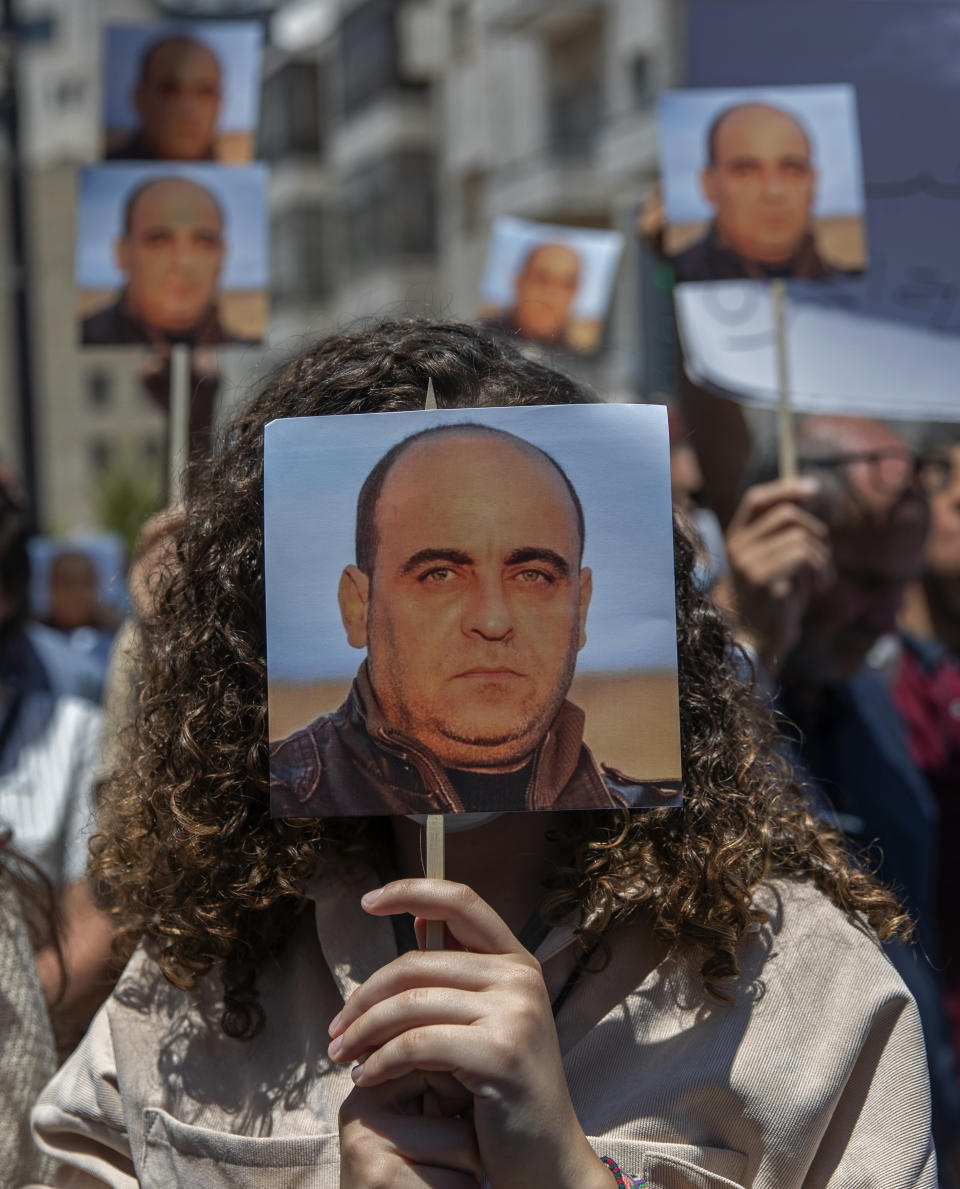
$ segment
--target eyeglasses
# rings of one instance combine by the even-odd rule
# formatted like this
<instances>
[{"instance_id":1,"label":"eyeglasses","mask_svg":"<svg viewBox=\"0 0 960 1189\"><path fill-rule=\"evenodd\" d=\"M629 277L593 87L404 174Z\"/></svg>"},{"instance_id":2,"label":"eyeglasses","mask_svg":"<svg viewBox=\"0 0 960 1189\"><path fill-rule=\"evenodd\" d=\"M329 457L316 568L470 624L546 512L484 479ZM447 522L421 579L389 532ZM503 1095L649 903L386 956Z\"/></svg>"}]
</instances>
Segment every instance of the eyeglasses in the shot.
<instances>
[{"instance_id":1,"label":"eyeglasses","mask_svg":"<svg viewBox=\"0 0 960 1189\"><path fill-rule=\"evenodd\" d=\"M892 447L880 450L842 453L820 456L803 460L801 469L808 472L823 468L848 468L848 479L863 475L868 486L878 493L895 495L916 487L929 497L945 490L951 482L952 464L949 456L937 453L917 454L910 450Z\"/></svg>"}]
</instances>

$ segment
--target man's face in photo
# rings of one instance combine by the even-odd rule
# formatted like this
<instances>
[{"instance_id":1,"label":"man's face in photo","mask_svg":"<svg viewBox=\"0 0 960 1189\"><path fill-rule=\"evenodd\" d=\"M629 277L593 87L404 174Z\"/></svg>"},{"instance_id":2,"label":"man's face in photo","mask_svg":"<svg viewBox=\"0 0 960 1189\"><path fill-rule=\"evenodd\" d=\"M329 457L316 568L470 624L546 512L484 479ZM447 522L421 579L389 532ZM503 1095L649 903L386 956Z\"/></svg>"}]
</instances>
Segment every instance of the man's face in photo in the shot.
<instances>
[{"instance_id":1,"label":"man's face in photo","mask_svg":"<svg viewBox=\"0 0 960 1189\"><path fill-rule=\"evenodd\" d=\"M816 182L809 139L800 124L786 112L761 104L745 104L726 114L715 131L713 160L703 172L701 180L705 196L715 210L715 221L720 242L744 258L772 266L788 260L798 251L809 227Z\"/></svg>"},{"instance_id":2,"label":"man's face in photo","mask_svg":"<svg viewBox=\"0 0 960 1189\"><path fill-rule=\"evenodd\" d=\"M377 546L372 576L348 566L341 583L341 606L351 645L368 649L368 665L374 692L389 723L427 746L447 768L496 771L520 767L543 739L569 690L579 649L585 644L585 620L591 592L590 570L580 568L581 541L577 513L564 479L552 464L534 450L504 437L466 430L417 441L397 459L384 481L376 511Z\"/></svg>"},{"instance_id":3,"label":"man's face in photo","mask_svg":"<svg viewBox=\"0 0 960 1189\"><path fill-rule=\"evenodd\" d=\"M215 54L206 47L188 39L172 38L159 44L150 55L144 77L136 89L134 103L140 118L142 135L157 159L196 160L204 158L211 151L221 100L221 70Z\"/></svg>"},{"instance_id":4,"label":"man's face in photo","mask_svg":"<svg viewBox=\"0 0 960 1189\"><path fill-rule=\"evenodd\" d=\"M517 328L524 337L536 341L550 341L562 335L566 328L579 283L580 269L579 257L573 249L561 244L546 244L534 249L515 281L516 300L513 317Z\"/></svg>"},{"instance_id":5,"label":"man's face in photo","mask_svg":"<svg viewBox=\"0 0 960 1189\"><path fill-rule=\"evenodd\" d=\"M182 179L163 179L146 187L133 204L129 231L117 246L117 263L127 277L126 290L130 310L149 325L173 333L187 331L195 326L214 299L224 256L221 213L215 200L203 187Z\"/></svg>"}]
</instances>

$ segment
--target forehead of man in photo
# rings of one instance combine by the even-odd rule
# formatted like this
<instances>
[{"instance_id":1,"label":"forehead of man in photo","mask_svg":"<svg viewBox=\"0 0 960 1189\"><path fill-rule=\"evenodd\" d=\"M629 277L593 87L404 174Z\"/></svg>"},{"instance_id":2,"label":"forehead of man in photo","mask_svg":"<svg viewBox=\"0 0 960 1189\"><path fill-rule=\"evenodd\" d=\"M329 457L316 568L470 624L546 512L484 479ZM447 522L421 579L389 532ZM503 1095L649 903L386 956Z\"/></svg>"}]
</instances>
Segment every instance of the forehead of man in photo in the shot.
<instances>
[{"instance_id":1,"label":"forehead of man in photo","mask_svg":"<svg viewBox=\"0 0 960 1189\"><path fill-rule=\"evenodd\" d=\"M743 103L727 109L715 118L708 133L708 163L701 176L704 194L715 211L715 225L721 243L743 257L766 264L782 263L797 252L808 230L815 193L816 180L811 139L798 118L783 109L763 103Z\"/></svg>"},{"instance_id":2,"label":"forehead of man in photo","mask_svg":"<svg viewBox=\"0 0 960 1189\"><path fill-rule=\"evenodd\" d=\"M515 303L513 316L517 329L528 339L546 341L559 337L566 328L580 278L580 261L578 252L566 245L546 243L534 248L529 254L515 280Z\"/></svg>"},{"instance_id":3,"label":"forehead of man in photo","mask_svg":"<svg viewBox=\"0 0 960 1189\"><path fill-rule=\"evenodd\" d=\"M342 588L354 601L340 599L351 645L367 648L370 680L388 722L427 745L446 767L479 770L507 770L521 766L544 737L570 689L578 651L585 642L585 622L591 589L590 572L581 568L583 525L580 501L559 465L534 446L502 431L470 426L446 428L413 437L371 474L358 506L357 566L348 568Z\"/></svg>"},{"instance_id":4,"label":"forehead of man in photo","mask_svg":"<svg viewBox=\"0 0 960 1189\"><path fill-rule=\"evenodd\" d=\"M214 300L225 253L222 210L216 198L202 186L182 178L163 178L148 182L133 192L126 204L123 235L117 245L117 265L126 275L126 300L129 310L149 325L173 333L187 331L196 325Z\"/></svg>"},{"instance_id":5,"label":"forehead of man in photo","mask_svg":"<svg viewBox=\"0 0 960 1189\"><path fill-rule=\"evenodd\" d=\"M164 159L195 160L210 157L221 98L221 69L216 54L207 46L188 36L167 37L154 44L143 56L139 81L134 94L134 104L141 121L141 134L153 156Z\"/></svg>"},{"instance_id":6,"label":"forehead of man in photo","mask_svg":"<svg viewBox=\"0 0 960 1189\"><path fill-rule=\"evenodd\" d=\"M879 638L894 631L907 586L920 575L930 517L929 502L916 483L914 453L898 434L877 421L852 417L814 416L802 423L798 439L802 468L822 479L821 505L811 509L829 522L834 574L826 586L812 595L799 640L788 667L821 684L831 684L854 676Z\"/></svg>"}]
</instances>

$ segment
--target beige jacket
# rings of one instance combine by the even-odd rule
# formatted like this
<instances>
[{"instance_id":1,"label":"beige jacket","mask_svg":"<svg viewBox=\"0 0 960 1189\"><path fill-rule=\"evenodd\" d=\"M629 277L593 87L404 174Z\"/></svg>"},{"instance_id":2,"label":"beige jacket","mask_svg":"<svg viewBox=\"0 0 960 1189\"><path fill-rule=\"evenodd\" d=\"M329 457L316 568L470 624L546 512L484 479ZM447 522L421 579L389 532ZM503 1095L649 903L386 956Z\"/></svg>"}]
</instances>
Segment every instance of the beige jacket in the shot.
<instances>
[{"instance_id":1,"label":"beige jacket","mask_svg":"<svg viewBox=\"0 0 960 1189\"><path fill-rule=\"evenodd\" d=\"M611 962L600 973L584 974L559 1012L558 1029L571 1098L593 1146L657 1189L936 1189L936 1166L930 1136L927 1074L918 1015L909 994L875 942L809 885L780 880L761 893L773 920L746 945L737 993L727 1006L704 1002L694 961L660 956L646 924L638 921L616 931ZM267 1027L252 1043L229 1040L219 1031L216 980L208 980L199 998L169 988L144 950L138 951L79 1048L46 1088L32 1116L39 1144L65 1164L50 1185L210 1189L337 1189L338 1177L337 1111L351 1086L348 1070L331 1067L326 1057L327 1025L350 990L397 953L391 923L363 914L358 900L373 880L316 887L315 914L304 913L295 937L261 979ZM549 987L561 982L571 954L571 931L554 929L538 951Z\"/></svg>"},{"instance_id":2,"label":"beige jacket","mask_svg":"<svg viewBox=\"0 0 960 1189\"><path fill-rule=\"evenodd\" d=\"M45 1176L52 1166L48 1158L40 1156L31 1140L28 1120L30 1109L37 1095L57 1067L54 1040L24 916L25 909L0 863L0 1189L14 1189L36 1176Z\"/></svg>"}]
</instances>

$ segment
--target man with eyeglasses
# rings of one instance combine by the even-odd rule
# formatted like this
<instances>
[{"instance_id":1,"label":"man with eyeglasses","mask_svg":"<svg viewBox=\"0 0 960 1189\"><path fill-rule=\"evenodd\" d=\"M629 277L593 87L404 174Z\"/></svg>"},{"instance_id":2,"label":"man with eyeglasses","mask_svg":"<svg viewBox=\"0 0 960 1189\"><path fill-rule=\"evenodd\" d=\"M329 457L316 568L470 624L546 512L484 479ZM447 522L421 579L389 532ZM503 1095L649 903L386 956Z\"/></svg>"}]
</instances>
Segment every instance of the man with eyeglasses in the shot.
<instances>
[{"instance_id":1,"label":"man with eyeglasses","mask_svg":"<svg viewBox=\"0 0 960 1189\"><path fill-rule=\"evenodd\" d=\"M923 1017L933 1094L934 1132L944 1164L957 1152L960 1135L960 1100L938 978L926 956L937 962L933 875L939 814L929 789L910 756L902 722L881 677L865 663L880 637L894 633L906 590L921 573L930 514L926 486L936 482L936 469L919 463L902 438L880 423L860 418L810 417L798 427L799 477L757 483L748 489L728 527L726 539L731 574L717 585L717 599L729 609L738 639L752 655L777 709L797 728L789 731L792 758L804 774L813 805L846 833L855 849L874 848L882 879L897 890L917 923L917 951L888 947L889 955L916 997Z\"/></svg>"}]
</instances>

